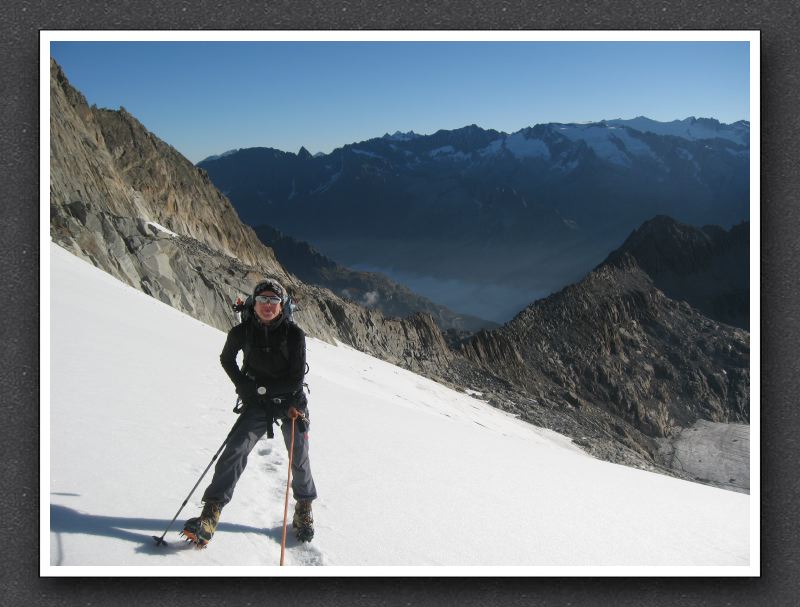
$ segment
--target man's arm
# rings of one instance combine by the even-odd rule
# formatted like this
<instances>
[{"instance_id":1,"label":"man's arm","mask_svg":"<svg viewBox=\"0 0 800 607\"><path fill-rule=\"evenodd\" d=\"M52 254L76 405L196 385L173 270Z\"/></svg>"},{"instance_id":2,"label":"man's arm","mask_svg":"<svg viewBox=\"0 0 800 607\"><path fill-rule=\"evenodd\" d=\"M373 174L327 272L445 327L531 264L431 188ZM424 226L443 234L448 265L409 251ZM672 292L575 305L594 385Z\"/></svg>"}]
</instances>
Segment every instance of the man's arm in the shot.
<instances>
[{"instance_id":1,"label":"man's arm","mask_svg":"<svg viewBox=\"0 0 800 607\"><path fill-rule=\"evenodd\" d=\"M220 355L220 362L223 368L233 383L238 387L248 379L239 367L236 360L239 351L244 348L245 330L245 326L240 324L235 327L228 333L224 347Z\"/></svg>"}]
</instances>

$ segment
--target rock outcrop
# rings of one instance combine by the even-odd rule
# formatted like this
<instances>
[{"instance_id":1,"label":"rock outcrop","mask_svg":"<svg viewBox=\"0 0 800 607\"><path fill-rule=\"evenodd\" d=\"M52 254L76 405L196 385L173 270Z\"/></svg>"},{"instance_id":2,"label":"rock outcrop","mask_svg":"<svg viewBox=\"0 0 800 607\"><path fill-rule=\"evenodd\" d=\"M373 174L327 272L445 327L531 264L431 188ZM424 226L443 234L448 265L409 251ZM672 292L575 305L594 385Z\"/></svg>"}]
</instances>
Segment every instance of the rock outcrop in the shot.
<instances>
[{"instance_id":1,"label":"rock outcrop","mask_svg":"<svg viewBox=\"0 0 800 607\"><path fill-rule=\"evenodd\" d=\"M51 237L55 242L119 279L208 324L227 331L236 320L230 306L237 296L249 293L255 281L267 274L282 280L301 306L294 317L309 335L332 342L337 340L429 376L453 357L431 317L422 315L406 319L392 319L344 300L328 290L307 286L289 273L277 261L272 250L260 241L252 229L242 224L229 201L210 182L206 174L150 132L125 110L114 111L89 107L83 96L70 85L61 68L51 59Z\"/></svg>"},{"instance_id":2,"label":"rock outcrop","mask_svg":"<svg viewBox=\"0 0 800 607\"><path fill-rule=\"evenodd\" d=\"M461 346L461 353L487 371L534 395L555 385L572 407L600 407L650 438L669 437L676 428L689 426L697 420L749 422L749 333L711 320L687 304L666 297L630 255L599 266L582 281L528 307L509 323L497 331L483 331Z\"/></svg>"},{"instance_id":3,"label":"rock outcrop","mask_svg":"<svg viewBox=\"0 0 800 607\"><path fill-rule=\"evenodd\" d=\"M262 265L278 270L272 251L262 245L252 230L241 223L232 205L211 183L208 176L170 146L158 139L125 110L111 111L89 107L84 97L70 85L60 67L51 59L51 186L50 190L51 206L60 207L77 201L115 216L135 218L155 222L182 236L193 238L220 253L251 265Z\"/></svg>"}]
</instances>

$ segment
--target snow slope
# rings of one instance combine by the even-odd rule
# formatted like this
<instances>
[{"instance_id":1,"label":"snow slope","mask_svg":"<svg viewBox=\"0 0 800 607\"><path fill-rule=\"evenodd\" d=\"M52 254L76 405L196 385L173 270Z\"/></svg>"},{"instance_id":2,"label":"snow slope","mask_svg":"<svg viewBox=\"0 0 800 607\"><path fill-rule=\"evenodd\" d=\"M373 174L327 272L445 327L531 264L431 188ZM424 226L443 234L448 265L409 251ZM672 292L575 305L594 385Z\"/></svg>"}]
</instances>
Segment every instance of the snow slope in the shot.
<instances>
[{"instance_id":1,"label":"snow slope","mask_svg":"<svg viewBox=\"0 0 800 607\"><path fill-rule=\"evenodd\" d=\"M478 400L349 348L308 339L312 467L320 496L315 503L316 537L311 545L299 545L289 536L286 567L278 568L287 458L281 439L259 441L208 550L196 550L178 540L179 522L197 514L208 473L167 536L168 547L156 547L150 536L160 536L235 422L233 388L217 361L225 335L128 286L51 243L50 367L42 372L42 574L51 575L377 575L409 574L502 575L605 574L648 573L743 575L750 570L750 496L594 460L557 433L533 427Z\"/></svg>"}]
</instances>

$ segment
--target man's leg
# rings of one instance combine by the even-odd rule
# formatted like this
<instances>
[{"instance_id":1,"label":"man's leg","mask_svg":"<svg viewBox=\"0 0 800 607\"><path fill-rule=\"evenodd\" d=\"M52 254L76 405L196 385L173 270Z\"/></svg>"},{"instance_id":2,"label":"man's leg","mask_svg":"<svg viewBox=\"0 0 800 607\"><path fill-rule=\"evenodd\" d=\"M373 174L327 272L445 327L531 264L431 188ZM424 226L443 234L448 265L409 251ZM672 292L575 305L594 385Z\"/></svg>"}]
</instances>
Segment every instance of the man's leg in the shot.
<instances>
[{"instance_id":1,"label":"man's leg","mask_svg":"<svg viewBox=\"0 0 800 607\"><path fill-rule=\"evenodd\" d=\"M317 494L310 466L308 432L301 432L295 423L294 449L292 467L292 488L295 501L310 501L316 498ZM292 424L291 420L282 421L281 430L288 453L291 445ZM309 424L308 413L305 409L306 423Z\"/></svg>"},{"instance_id":2,"label":"man's leg","mask_svg":"<svg viewBox=\"0 0 800 607\"><path fill-rule=\"evenodd\" d=\"M223 506L231 501L235 487L246 466L248 456L257 442L265 434L267 427L267 417L263 407L253 406L248 406L242 414L243 418L241 422L230 437L224 450L215 467L214 475L202 498L202 502L213 502Z\"/></svg>"},{"instance_id":3,"label":"man's leg","mask_svg":"<svg viewBox=\"0 0 800 607\"><path fill-rule=\"evenodd\" d=\"M294 447L292 462L292 489L296 502L292 525L298 540L302 542L310 542L314 536L314 521L312 511L312 502L317 496L316 490L310 468L308 432L308 412L304 410L306 417L306 431L301 431L295 422ZM291 420L287 420L281 426L287 451L290 449L292 437L292 425Z\"/></svg>"}]
</instances>

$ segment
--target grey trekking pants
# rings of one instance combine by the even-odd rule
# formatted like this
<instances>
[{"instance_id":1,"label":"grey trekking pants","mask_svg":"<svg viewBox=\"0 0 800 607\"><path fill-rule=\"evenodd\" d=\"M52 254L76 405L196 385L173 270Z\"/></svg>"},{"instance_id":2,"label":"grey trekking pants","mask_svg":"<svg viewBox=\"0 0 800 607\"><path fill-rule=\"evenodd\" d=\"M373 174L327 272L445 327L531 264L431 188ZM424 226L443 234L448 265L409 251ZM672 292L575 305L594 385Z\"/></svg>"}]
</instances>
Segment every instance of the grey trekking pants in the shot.
<instances>
[{"instance_id":1,"label":"grey trekking pants","mask_svg":"<svg viewBox=\"0 0 800 607\"><path fill-rule=\"evenodd\" d=\"M235 487L246 466L248 456L258 441L266 432L268 424L267 409L262 406L249 406L241 413L242 419L231 435L223 452L215 467L214 475L202 498L202 502L213 502L225 505L231 501ZM317 496L316 490L310 467L308 435L296 428L294 440L294 450L292 468L292 489L295 500L314 500ZM291 443L291 421L282 421L281 429L288 453ZM308 423L308 413L306 409L295 405L305 413Z\"/></svg>"}]
</instances>

